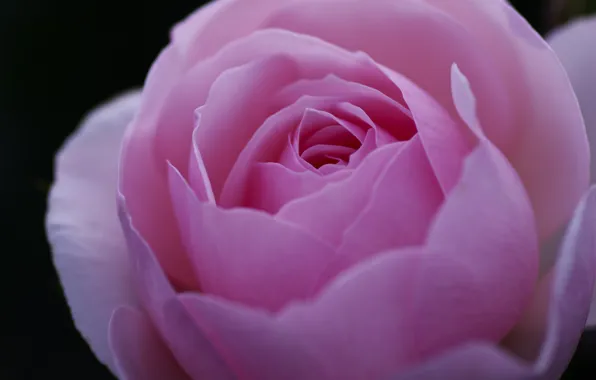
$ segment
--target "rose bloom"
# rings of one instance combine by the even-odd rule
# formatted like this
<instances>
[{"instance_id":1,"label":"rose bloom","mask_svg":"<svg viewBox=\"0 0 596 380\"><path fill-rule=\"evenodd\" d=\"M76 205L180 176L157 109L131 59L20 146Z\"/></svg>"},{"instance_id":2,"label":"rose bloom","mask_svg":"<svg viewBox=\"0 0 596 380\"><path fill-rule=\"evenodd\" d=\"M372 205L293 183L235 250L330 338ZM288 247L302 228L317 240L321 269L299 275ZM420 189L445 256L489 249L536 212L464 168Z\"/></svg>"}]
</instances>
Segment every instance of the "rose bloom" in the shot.
<instances>
[{"instance_id":1,"label":"rose bloom","mask_svg":"<svg viewBox=\"0 0 596 380\"><path fill-rule=\"evenodd\" d=\"M50 196L47 227L55 261L76 325L99 359L122 379L364 380L417 379L555 379L563 372L579 339L589 311L596 270L596 195L588 193L590 156L583 117L564 69L551 48L505 1L495 0L220 0L203 7L173 28L171 42L154 62L141 93L128 93L93 112L58 155L56 180Z\"/></svg>"}]
</instances>

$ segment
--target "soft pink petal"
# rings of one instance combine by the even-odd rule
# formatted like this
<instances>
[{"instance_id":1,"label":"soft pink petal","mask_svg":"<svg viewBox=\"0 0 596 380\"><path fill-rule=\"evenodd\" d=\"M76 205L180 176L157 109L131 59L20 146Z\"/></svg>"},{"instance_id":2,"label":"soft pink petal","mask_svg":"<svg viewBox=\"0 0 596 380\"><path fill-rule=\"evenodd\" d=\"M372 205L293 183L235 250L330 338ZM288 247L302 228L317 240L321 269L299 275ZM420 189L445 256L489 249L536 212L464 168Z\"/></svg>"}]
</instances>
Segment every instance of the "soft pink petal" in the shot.
<instances>
[{"instance_id":1,"label":"soft pink petal","mask_svg":"<svg viewBox=\"0 0 596 380\"><path fill-rule=\"evenodd\" d=\"M358 130L357 126L354 126L349 129L340 124L347 124L349 123L340 119L338 124L327 126L315 132L304 141L303 150L319 144L331 144L341 146L345 146L354 148L358 148L360 146L361 142L356 135L352 134L351 130ZM364 133L359 133L362 139L364 137Z\"/></svg>"},{"instance_id":2,"label":"soft pink petal","mask_svg":"<svg viewBox=\"0 0 596 380\"><path fill-rule=\"evenodd\" d=\"M53 251L53 257L75 324L99 360L115 371L113 360L108 345L108 324L113 310L120 305L136 305L137 301L129 274L129 266L124 238L118 220L115 198L118 168L118 157L125 128L139 107L139 94L134 92L119 97L100 107L87 116L79 129L65 144L57 156L55 182L49 195L46 222L47 235Z\"/></svg>"},{"instance_id":3,"label":"soft pink petal","mask_svg":"<svg viewBox=\"0 0 596 380\"><path fill-rule=\"evenodd\" d=\"M509 100L499 75L495 75L498 68L492 63L491 46L477 36L477 30L470 32L448 14L421 0L379 0L375 1L357 0L343 0L341 5L334 1L297 2L282 8L271 16L265 25L282 28L315 36L352 51L364 51L377 62L410 79L435 99L452 117L456 116L451 99L449 72L454 61L468 74L479 97L481 106L480 111L492 133L502 139L512 134ZM453 4L452 8L457 8L459 2L446 1Z\"/></svg>"},{"instance_id":4,"label":"soft pink petal","mask_svg":"<svg viewBox=\"0 0 596 380\"><path fill-rule=\"evenodd\" d=\"M189 378L179 366L169 350L164 344L148 318L141 312L129 307L119 307L114 313L110 322L110 329L109 333L111 350L114 354L115 360L121 380L161 380L165 379L180 380Z\"/></svg>"},{"instance_id":5,"label":"soft pink petal","mask_svg":"<svg viewBox=\"0 0 596 380\"><path fill-rule=\"evenodd\" d=\"M250 172L254 163L263 162L288 161L316 173L315 168L298 155L293 143L291 147L285 142L291 140L291 134L297 129L304 118L306 109L328 110L334 103L334 99L305 96L294 103L269 116L257 130L242 150L230 172L220 197L218 204L225 208L246 204L246 197L250 195L245 190L246 184L249 179Z\"/></svg>"},{"instance_id":6,"label":"soft pink petal","mask_svg":"<svg viewBox=\"0 0 596 380\"><path fill-rule=\"evenodd\" d=\"M289 3L294 0L260 0L256 1L236 0L218 0L200 8L174 27L172 31L172 43L186 58L186 65L191 65L214 54L228 43L249 34L258 28L261 23L276 9L285 3Z\"/></svg>"},{"instance_id":7,"label":"soft pink petal","mask_svg":"<svg viewBox=\"0 0 596 380\"><path fill-rule=\"evenodd\" d=\"M375 141L375 146L382 146L397 141L406 141L416 134L416 126L409 111L402 106L397 110L386 109L383 111L379 111L372 109L364 109L367 105L358 106L351 102L339 102L336 106L337 112L343 115L343 117L349 120L358 120L370 126L374 132ZM354 98L353 102L358 102L358 100ZM370 117L375 117L375 121Z\"/></svg>"},{"instance_id":8,"label":"soft pink petal","mask_svg":"<svg viewBox=\"0 0 596 380\"><path fill-rule=\"evenodd\" d=\"M517 175L503 156L494 146L486 141L482 141L468 160L459 187L449 197L439 213L429 233L428 244L446 252L472 268L483 273L483 280L505 294L509 294L508 304L501 305L504 310L510 309L509 319L503 318L497 323L502 326L515 321L514 317L519 316L525 303L532 294L538 273L538 244L531 205Z\"/></svg>"},{"instance_id":9,"label":"soft pink petal","mask_svg":"<svg viewBox=\"0 0 596 380\"><path fill-rule=\"evenodd\" d=\"M186 310L178 304L171 304L167 302L175 298L176 294L150 247L132 223L132 219L126 210L126 199L119 193L119 214L127 245L128 250L132 265L132 273L137 293L155 328L183 370L192 378L200 379L207 378L212 379L230 380L235 379L228 366L202 331L197 328Z\"/></svg>"},{"instance_id":10,"label":"soft pink petal","mask_svg":"<svg viewBox=\"0 0 596 380\"><path fill-rule=\"evenodd\" d=\"M589 144L592 149L591 162L591 183L596 182L596 154L593 150L596 146L596 47L594 40L596 33L596 17L591 17L577 20L553 32L547 39L550 45L555 52L565 68L579 102L585 122ZM593 310L587 323L596 324L596 304L594 304Z\"/></svg>"},{"instance_id":11,"label":"soft pink petal","mask_svg":"<svg viewBox=\"0 0 596 380\"><path fill-rule=\"evenodd\" d=\"M170 189L182 233L195 270L201 280L201 291L256 307L277 310L292 300L308 298L314 294L317 281L322 271L328 264L334 253L332 248L300 229L275 219L271 216L259 211L243 208L228 210L221 209L212 204L200 202L178 172L172 167L170 174Z\"/></svg>"},{"instance_id":12,"label":"soft pink petal","mask_svg":"<svg viewBox=\"0 0 596 380\"><path fill-rule=\"evenodd\" d=\"M310 97L300 101L296 101L289 107L279 112L279 116L288 112L300 112L300 108L304 107L301 120L293 132L290 132L293 123L292 119L285 121L286 127L289 127L288 132L291 136L293 152L283 152L278 162L282 162L281 157L286 161L294 155L302 167L314 172L320 172L310 163L304 159L303 154L306 149L317 143L331 142L331 138L337 139L337 145L351 145L355 148L359 143L359 139L364 137L366 126L361 125L345 120L339 118L332 113L335 105L333 99L314 99ZM282 122L276 117L271 117L263 126L264 131L272 127L270 125ZM325 131L332 131L335 129L339 131L339 136L324 135ZM313 106L329 109L329 111L313 108ZM242 156L245 156L252 149L246 149ZM310 106L306 103L309 98ZM261 149L267 149L263 146L260 146ZM258 141L255 137L254 142ZM262 141L259 145L263 145Z\"/></svg>"},{"instance_id":13,"label":"soft pink petal","mask_svg":"<svg viewBox=\"0 0 596 380\"><path fill-rule=\"evenodd\" d=\"M469 139L468 130L447 113L446 109L441 106L435 99L407 78L398 73L386 70L387 74L401 90L408 107L411 111L423 144L435 173L444 192L447 193L453 188L460 177L463 160L471 150L473 146Z\"/></svg>"},{"instance_id":14,"label":"soft pink petal","mask_svg":"<svg viewBox=\"0 0 596 380\"><path fill-rule=\"evenodd\" d=\"M280 89L299 78L299 68L292 59L279 55L274 55L262 60L254 61L234 69L230 69L219 76L212 86L206 103L197 110L200 115L194 141L203 158L216 199L218 198L229 173L246 143L269 115L270 111L269 99Z\"/></svg>"},{"instance_id":15,"label":"soft pink petal","mask_svg":"<svg viewBox=\"0 0 596 380\"><path fill-rule=\"evenodd\" d=\"M514 172L503 157L492 147L483 141L466 162L461 182L454 188L431 229L427 247L390 251L345 272L329 286L315 303L287 309L281 318L288 328L295 329L314 342L327 354L326 359L336 371L335 378L350 379L378 378L468 341L479 340L498 341L511 329L520 316L534 288L537 269L537 248L530 205ZM353 363L348 368L338 363Z\"/></svg>"},{"instance_id":16,"label":"soft pink petal","mask_svg":"<svg viewBox=\"0 0 596 380\"><path fill-rule=\"evenodd\" d=\"M369 87L360 85L351 87L338 86L344 91L337 93L324 92L322 96L305 94L294 98L294 93L283 91L278 95L280 104L291 104L272 115L258 128L237 159L235 164L230 173L223 189L219 203L222 207L231 207L245 203L244 198L246 194L242 191L252 165L256 162L277 161L282 155L285 160L297 158L288 155L286 142L290 133L301 126L307 129L301 122L310 123L315 127L326 125L328 117L322 117L331 113L331 118L339 123L343 120L347 121L346 127L371 123L370 119L364 121L362 115L355 115L353 110L347 108L347 101L353 101L357 103L364 103L363 107L371 104L371 110L394 111L400 113L385 119L400 122L412 122L408 117L400 112L400 108L387 109L383 107L387 104L393 105L392 101L388 100L375 108L373 106L377 93L361 91ZM333 81L332 77L328 77L319 82L319 87L325 87L326 81ZM297 157L303 166L315 171L312 166ZM392 142L393 138L385 138L386 143ZM294 88L290 85L287 89ZM321 119L326 122L321 124ZM356 128L351 128L357 133Z\"/></svg>"},{"instance_id":17,"label":"soft pink petal","mask_svg":"<svg viewBox=\"0 0 596 380\"><path fill-rule=\"evenodd\" d=\"M333 74L327 76L321 80L300 80L281 91L276 100L280 103L291 103L306 95L334 98L337 106L333 113L338 116L357 125L367 125L377 131L378 146L397 140L406 140L416 133L416 126L408 109L403 105L404 101L400 90L396 85L382 92L378 89L359 83L342 79Z\"/></svg>"},{"instance_id":18,"label":"soft pink petal","mask_svg":"<svg viewBox=\"0 0 596 380\"><path fill-rule=\"evenodd\" d=\"M540 380L531 374L531 370L517 358L504 352L492 345L485 343L470 343L464 346L451 350L416 367L388 378L385 380L444 380L448 375L450 379L465 380Z\"/></svg>"},{"instance_id":19,"label":"soft pink petal","mask_svg":"<svg viewBox=\"0 0 596 380\"><path fill-rule=\"evenodd\" d=\"M309 162L317 164L321 160L328 161L330 157L341 157L347 160L352 153L356 150L353 148L336 145L319 144L311 147L307 149L303 152L302 157ZM323 165L321 165L314 165L319 167Z\"/></svg>"},{"instance_id":20,"label":"soft pink petal","mask_svg":"<svg viewBox=\"0 0 596 380\"><path fill-rule=\"evenodd\" d=\"M422 244L425 240L429 226L443 200L443 194L431 168L419 138L416 137L404 146L403 150L388 163L372 188L368 203L362 212L344 232L341 245L338 250L337 269L344 269L372 255L385 250Z\"/></svg>"},{"instance_id":21,"label":"soft pink petal","mask_svg":"<svg viewBox=\"0 0 596 380\"><path fill-rule=\"evenodd\" d=\"M357 151L350 156L349 162L347 168L354 168L358 166L363 160L366 157L374 150L377 148L376 139L376 130L369 130L366 134L361 146Z\"/></svg>"},{"instance_id":22,"label":"soft pink petal","mask_svg":"<svg viewBox=\"0 0 596 380\"><path fill-rule=\"evenodd\" d=\"M167 197L167 188L163 180L164 161L157 160L155 155L156 131L155 125L165 102L173 87L183 74L180 57L175 49L167 46L152 65L145 82L139 111L124 135L120 160L118 189L126 195L135 194L128 199L128 210L137 220L137 227L148 239L160 258L167 272L181 286L191 288L196 286L196 281L183 254L177 233L170 205L162 200Z\"/></svg>"},{"instance_id":23,"label":"soft pink petal","mask_svg":"<svg viewBox=\"0 0 596 380\"><path fill-rule=\"evenodd\" d=\"M561 245L556 265L550 273L541 280L534 302L529 306L520 322L508 338L507 343L511 350L530 359L536 358L535 372L542 374L547 374L546 378L558 378L566 368L572 356L584 327L593 295L596 272L596 188L593 187L578 206ZM538 349L542 347L538 357Z\"/></svg>"},{"instance_id":24,"label":"soft pink petal","mask_svg":"<svg viewBox=\"0 0 596 380\"><path fill-rule=\"evenodd\" d=\"M309 78L322 77L332 72L341 77L364 83L372 87L391 90L396 87L380 73L377 67L360 55L351 53L318 39L280 30L264 30L232 42L212 57L200 62L187 72L182 69L178 50L170 47L164 50L152 68L147 79L140 112L131 125L124 140L120 174L120 190L127 198L128 210L140 232L147 238L168 275L182 288L196 288L197 282L191 271L178 235L170 202L163 201L169 197L166 182L168 161L178 168L184 176L188 176L189 159L192 147L191 139L195 121L195 109L205 103L212 84L222 72L250 61L287 53L300 69L301 77ZM217 167L218 176L225 177L219 170L223 167L217 165L222 155L221 144L225 140L221 134L209 132L210 128L199 128L196 139L216 200L220 183L211 178L212 172L211 166ZM211 125L216 129L222 127L216 117L209 117L203 111L201 123ZM220 116L237 115L227 110L223 113L213 113ZM257 126L247 123L245 128L254 130ZM226 154L232 156L239 153L231 149ZM237 146L244 146L236 139ZM227 164L234 159L225 159ZM260 106L271 106L269 102ZM240 133L247 137L251 133ZM235 90L233 100L238 95Z\"/></svg>"},{"instance_id":25,"label":"soft pink petal","mask_svg":"<svg viewBox=\"0 0 596 380\"><path fill-rule=\"evenodd\" d=\"M335 246L339 246L345 230L363 210L367 203L375 181L394 156L399 155L405 143L397 142L374 150L349 177L343 181L330 184L320 191L308 196L300 198L288 203L282 207L276 216L278 220L288 222L307 230L314 235Z\"/></svg>"},{"instance_id":26,"label":"soft pink petal","mask_svg":"<svg viewBox=\"0 0 596 380\"><path fill-rule=\"evenodd\" d=\"M501 81L507 90L504 94L511 99L512 123L515 133L510 141L496 139L493 128L484 122L490 119L480 111L479 118L488 136L503 150L522 179L530 197L537 217L539 234L543 238L548 237L568 220L575 206L588 185L589 155L585 131L578 105L564 70L553 51L520 15L505 1L481 1L467 0L459 2L449 2L438 0L425 0L447 11L472 33L476 34L492 50L488 54L499 68ZM496 107L490 100L485 103L475 86L476 80L469 76L467 68L460 65L461 71L467 74L478 100L479 107Z\"/></svg>"},{"instance_id":27,"label":"soft pink petal","mask_svg":"<svg viewBox=\"0 0 596 380\"><path fill-rule=\"evenodd\" d=\"M170 93L161 114L160 118L152 128L156 129L157 142L156 151L161 159L170 161L186 176L190 149L188 145L194 124L194 110L201 105L201 126L198 130L196 140L217 199L223 185L222 178L226 178L232 164L240 153L238 149L246 144L247 140L261 124L260 116L275 112L267 94L276 86L291 80L298 75L302 78L320 78L331 73L377 88L395 91L395 86L383 76L377 67L360 54L351 53L318 39L281 30L264 30L230 43L217 54L192 68ZM234 74L220 76L221 73L231 68L262 59L278 61L274 66L276 75L266 75L266 85L261 91L261 97L251 92L249 82L238 92L236 87L230 88L230 77L243 75L234 69ZM236 125L232 137L227 126L240 118L245 118L244 122ZM252 62L253 74L265 75L263 71L257 71L264 66ZM220 148L225 140L227 148L224 155ZM228 104L230 99L234 101L233 105ZM227 112L220 112L223 106ZM233 97L228 93L233 89Z\"/></svg>"},{"instance_id":28,"label":"soft pink petal","mask_svg":"<svg viewBox=\"0 0 596 380\"><path fill-rule=\"evenodd\" d=\"M306 171L297 173L289 169L278 163L267 162L254 164L248 180L246 190L247 194L245 207L263 210L269 213L273 214L277 213L282 206L294 199L308 195L321 189L330 182L330 178L325 178L310 171ZM350 171L344 171L331 179L338 181L343 179L350 175Z\"/></svg>"},{"instance_id":29,"label":"soft pink petal","mask_svg":"<svg viewBox=\"0 0 596 380\"><path fill-rule=\"evenodd\" d=\"M192 151L190 156L188 180L189 184L197 196L201 201L215 203L216 201L212 186L200 151L196 143L195 144L196 138L195 137L198 131L198 126L196 126L192 136ZM200 125L201 114L197 112L197 125Z\"/></svg>"},{"instance_id":30,"label":"soft pink petal","mask_svg":"<svg viewBox=\"0 0 596 380\"><path fill-rule=\"evenodd\" d=\"M250 309L208 296L192 295L181 295L178 299L194 318L196 323L216 344L221 353L225 353L228 362L232 364L235 371L242 379L275 380L285 379L292 380L316 379L321 380L333 380L325 374L327 363L322 362L322 358L316 349L297 332L289 330L275 320L273 316L258 310Z\"/></svg>"}]
</instances>

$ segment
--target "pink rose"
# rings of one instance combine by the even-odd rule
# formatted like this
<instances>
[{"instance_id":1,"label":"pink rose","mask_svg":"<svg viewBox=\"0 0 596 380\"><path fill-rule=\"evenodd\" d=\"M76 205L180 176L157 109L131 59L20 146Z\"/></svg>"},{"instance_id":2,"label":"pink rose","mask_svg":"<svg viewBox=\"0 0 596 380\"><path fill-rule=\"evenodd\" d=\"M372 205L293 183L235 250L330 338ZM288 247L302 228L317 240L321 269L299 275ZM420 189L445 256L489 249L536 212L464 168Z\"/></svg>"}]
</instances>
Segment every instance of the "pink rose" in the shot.
<instances>
[{"instance_id":1,"label":"pink rose","mask_svg":"<svg viewBox=\"0 0 596 380\"><path fill-rule=\"evenodd\" d=\"M141 95L130 93L93 112L59 155L56 181L50 197L47 226L57 265L75 322L100 360L122 379L366 380L405 379L554 379L563 372L586 321L596 272L596 195L592 192L579 202L589 184L589 151L582 116L568 78L552 50L506 2L498 0L318 0L219 0L199 10L173 29L171 44L163 50L150 71ZM570 219L578 206L554 263L547 247Z\"/></svg>"}]
</instances>

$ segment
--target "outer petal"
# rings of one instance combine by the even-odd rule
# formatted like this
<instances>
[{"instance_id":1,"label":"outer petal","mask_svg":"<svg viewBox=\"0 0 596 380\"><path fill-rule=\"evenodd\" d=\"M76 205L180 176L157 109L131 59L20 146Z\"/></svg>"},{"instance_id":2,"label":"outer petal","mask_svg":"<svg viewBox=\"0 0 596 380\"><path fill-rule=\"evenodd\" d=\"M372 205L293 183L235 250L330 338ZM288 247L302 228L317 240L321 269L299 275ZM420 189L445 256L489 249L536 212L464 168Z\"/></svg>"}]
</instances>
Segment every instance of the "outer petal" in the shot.
<instances>
[{"instance_id":1,"label":"outer petal","mask_svg":"<svg viewBox=\"0 0 596 380\"><path fill-rule=\"evenodd\" d=\"M101 362L116 371L108 345L108 324L114 309L120 305L135 305L137 302L129 275L129 266L125 243L118 219L115 199L120 146L125 128L132 119L139 106L139 93L133 92L115 99L92 112L85 120L80 128L67 142L59 153L56 162L56 178L49 197L46 224L48 238L52 247L54 262L59 274L75 324Z\"/></svg>"},{"instance_id":2,"label":"outer petal","mask_svg":"<svg viewBox=\"0 0 596 380\"><path fill-rule=\"evenodd\" d=\"M485 45L492 47L488 55L493 59L502 76L502 82L507 88L507 96L511 99L514 133L509 141L496 139L486 122L487 118L479 111L480 120L488 135L507 156L522 179L530 197L537 217L540 238L548 237L566 222L588 185L589 165L589 153L584 126L579 108L568 79L555 54L523 18L505 1L481 1L469 0L459 1L425 0L437 7L443 9L462 24L469 32L475 34ZM479 107L492 107L492 102L485 103L475 87L475 79L469 76ZM460 64L462 71L468 75L468 69Z\"/></svg>"},{"instance_id":3,"label":"outer petal","mask_svg":"<svg viewBox=\"0 0 596 380\"><path fill-rule=\"evenodd\" d=\"M129 307L121 307L114 312L110 324L110 345L115 357L115 361L121 380L161 380L165 379L178 380L189 379L176 362L168 348L164 344L152 325L151 321L141 312Z\"/></svg>"},{"instance_id":4,"label":"outer petal","mask_svg":"<svg viewBox=\"0 0 596 380\"><path fill-rule=\"evenodd\" d=\"M560 249L557 263L550 273L541 280L533 302L526 311L524 316L505 342L514 352L528 359L538 358L535 369L537 373L548 374L549 378L557 378L563 372L571 358L583 329L589 310L590 302L593 298L593 290L596 274L596 187L593 187L576 209L575 215L567 231ZM539 356L537 350L542 346Z\"/></svg>"},{"instance_id":5,"label":"outer petal","mask_svg":"<svg viewBox=\"0 0 596 380\"><path fill-rule=\"evenodd\" d=\"M290 224L279 221L272 216L256 210L240 209L224 210L210 203L200 202L176 170L171 167L169 176L171 194L181 232L196 272L201 281L201 289L208 293L255 307L273 310L277 310L290 301L313 297L317 280L332 258L335 251L330 246Z\"/></svg>"},{"instance_id":6,"label":"outer petal","mask_svg":"<svg viewBox=\"0 0 596 380\"><path fill-rule=\"evenodd\" d=\"M469 159L462 181L452 192L452 197L440 213L427 247L390 251L350 269L337 278L313 301L290 306L274 317L261 313L254 313L239 305L231 305L224 301L200 297L181 299L193 317L198 328L219 344L217 349L227 362L234 363L235 372L261 379L291 378L297 367L311 378L332 379L382 379L397 370L403 370L435 354L468 341L481 340L497 341L506 333L517 319L534 283L532 261L536 262L535 235L532 230L532 217L530 206L514 173L502 156L493 156L492 150L483 145ZM486 238L485 233L500 237L487 246L481 244ZM467 206L465 216L458 211L467 200L472 204ZM295 347L295 355L287 355L289 346ZM468 236L460 233L467 229L475 230ZM509 280L505 287L500 284L504 276ZM265 361L266 356L276 358L271 362ZM277 363L290 363L287 369ZM239 326L236 335L232 330L234 326ZM493 218L485 217L489 209ZM510 224L502 223L504 217Z\"/></svg>"},{"instance_id":7,"label":"outer petal","mask_svg":"<svg viewBox=\"0 0 596 380\"><path fill-rule=\"evenodd\" d=\"M417 367L404 373L387 378L386 380L444 380L447 373L450 378L460 380L539 380L531 374L531 370L516 358L491 345L484 343L471 343L462 347L452 350Z\"/></svg>"},{"instance_id":8,"label":"outer petal","mask_svg":"<svg viewBox=\"0 0 596 380\"><path fill-rule=\"evenodd\" d=\"M175 298L176 294L150 247L136 229L126 209L126 199L119 193L119 214L132 265L133 280L142 305L147 312L153 324L165 343L171 351L182 369L193 379L207 379L230 380L235 378L228 366L202 331L195 326L187 311L178 304L170 304L169 301ZM123 368L124 363L118 365Z\"/></svg>"},{"instance_id":9,"label":"outer petal","mask_svg":"<svg viewBox=\"0 0 596 380\"><path fill-rule=\"evenodd\" d=\"M254 31L275 9L295 0L259 0L255 1L237 0L218 0L200 8L174 27L172 31L172 44L185 58L186 65L191 65L212 55L218 51L229 42L247 35Z\"/></svg>"},{"instance_id":10,"label":"outer petal","mask_svg":"<svg viewBox=\"0 0 596 380\"><path fill-rule=\"evenodd\" d=\"M590 145L593 150L596 146L596 46L593 41L596 36L596 17L581 19L557 30L549 36L548 41L565 67L579 101L582 112L585 120L587 133ZM596 299L595 297L587 323L592 326L596 326ZM596 182L596 154L592 151L591 164L591 183Z\"/></svg>"},{"instance_id":11,"label":"outer petal","mask_svg":"<svg viewBox=\"0 0 596 380\"><path fill-rule=\"evenodd\" d=\"M504 380L549 380L559 378L570 360L583 329L583 324L587 314L594 281L596 262L596 188L592 188L579 204L562 245L557 265L551 273L542 280L538 287L533 301L526 311L521 321L503 343L505 347L514 352L514 357L497 347L474 343L468 346L452 350L426 362L408 372L391 377L387 380L444 379L447 372L456 379L467 380L485 379ZM520 361L520 356L526 360Z\"/></svg>"},{"instance_id":12,"label":"outer petal","mask_svg":"<svg viewBox=\"0 0 596 380\"><path fill-rule=\"evenodd\" d=\"M218 342L218 349L225 354L228 361L234 364L235 372L242 375L241 379L252 380L307 380L333 380L338 378L329 377L326 371L326 364L317 349L301 335L299 331L288 330L271 315L258 310L251 309L208 296L190 294L179 296L178 301L185 306L201 329L209 333L211 339Z\"/></svg>"}]
</instances>

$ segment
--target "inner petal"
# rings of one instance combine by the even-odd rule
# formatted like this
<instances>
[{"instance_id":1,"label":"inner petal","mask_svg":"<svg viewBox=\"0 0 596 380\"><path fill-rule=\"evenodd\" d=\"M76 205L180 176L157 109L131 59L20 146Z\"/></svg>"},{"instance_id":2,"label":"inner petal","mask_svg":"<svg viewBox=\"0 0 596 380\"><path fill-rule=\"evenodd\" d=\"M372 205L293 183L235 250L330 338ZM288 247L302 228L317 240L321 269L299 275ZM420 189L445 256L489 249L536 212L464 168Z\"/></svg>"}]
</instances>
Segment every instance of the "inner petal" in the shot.
<instances>
[{"instance_id":1,"label":"inner petal","mask_svg":"<svg viewBox=\"0 0 596 380\"><path fill-rule=\"evenodd\" d=\"M300 147L304 150L319 144L326 144L350 147L356 150L360 147L361 142L351 133L347 129L340 125L331 125L318 130L309 137L303 140Z\"/></svg>"},{"instance_id":2,"label":"inner petal","mask_svg":"<svg viewBox=\"0 0 596 380\"><path fill-rule=\"evenodd\" d=\"M322 166L328 164L335 164L348 161L351 154L355 152L355 148L336 145L319 144L321 145L316 145L309 148L302 153L302 158L316 168L320 168Z\"/></svg>"}]
</instances>

